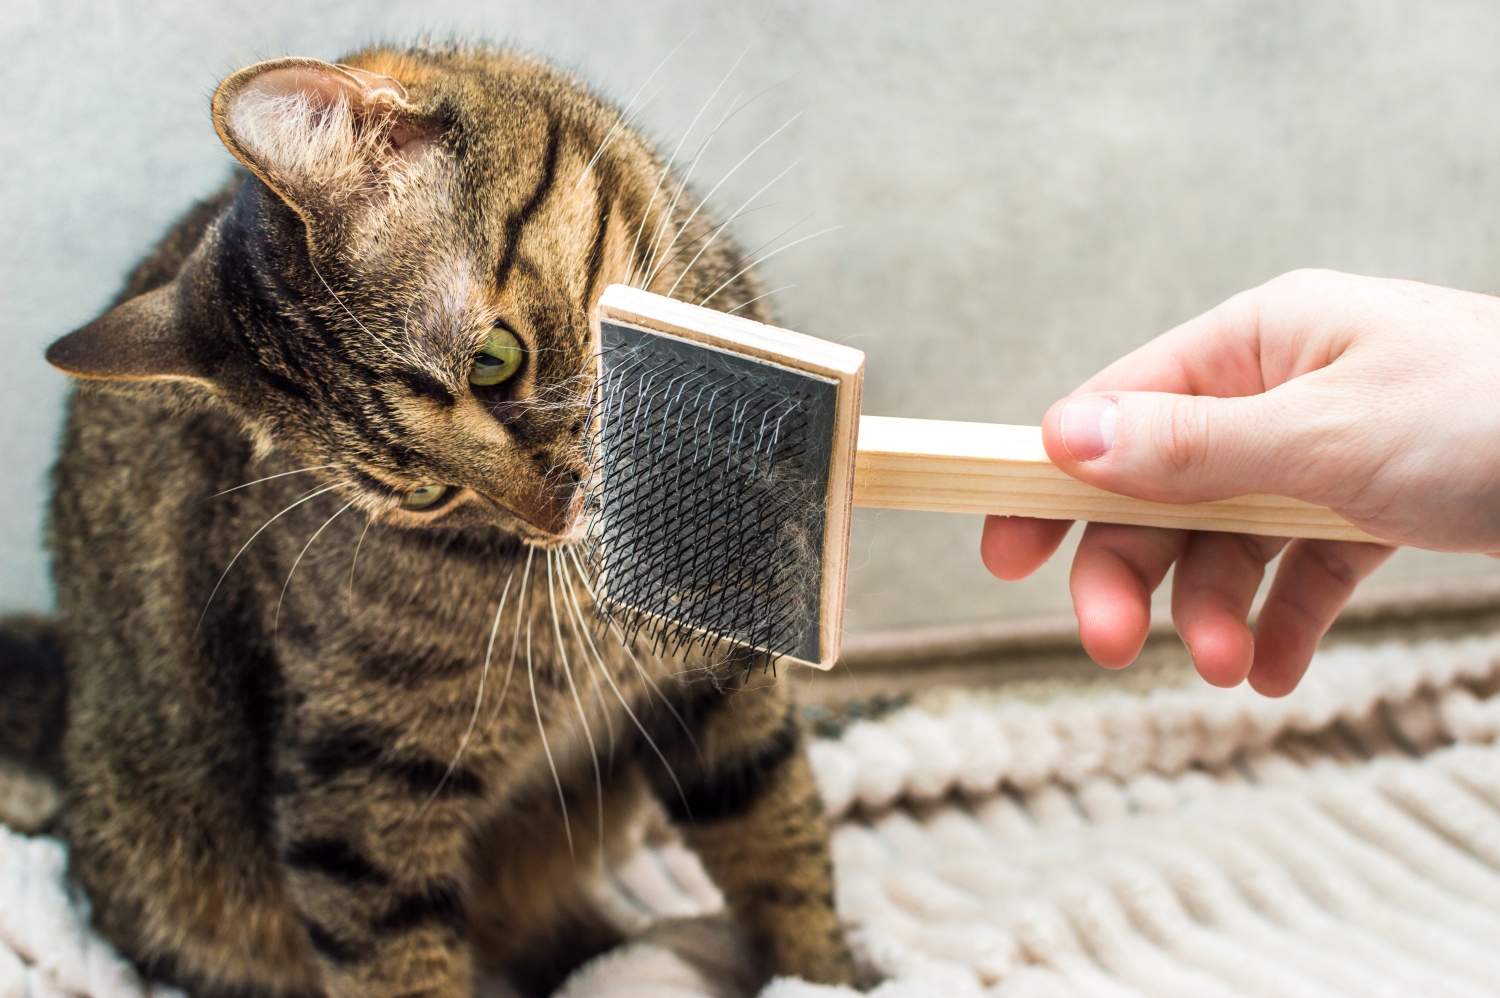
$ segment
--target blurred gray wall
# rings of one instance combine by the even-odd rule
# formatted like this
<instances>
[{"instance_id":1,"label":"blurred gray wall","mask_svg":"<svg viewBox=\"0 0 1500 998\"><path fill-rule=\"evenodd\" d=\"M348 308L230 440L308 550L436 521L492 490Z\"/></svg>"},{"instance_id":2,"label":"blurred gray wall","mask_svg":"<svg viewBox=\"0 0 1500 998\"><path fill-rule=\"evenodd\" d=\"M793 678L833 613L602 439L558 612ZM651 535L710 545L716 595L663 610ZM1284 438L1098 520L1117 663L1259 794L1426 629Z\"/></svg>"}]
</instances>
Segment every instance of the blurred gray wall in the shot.
<instances>
[{"instance_id":1,"label":"blurred gray wall","mask_svg":"<svg viewBox=\"0 0 1500 998\"><path fill-rule=\"evenodd\" d=\"M795 161L738 225L744 242L768 249L840 225L765 262L783 323L868 351L867 413L1035 423L1050 402L1114 357L1237 291L1294 267L1314 265L1417 278L1482 291L1500 290L1500 12L1496 3L1347 0L907 3L896 0L771 0L767 2L514 0L0 0L0 463L7 485L0 520L0 608L47 607L51 598L40 534L65 382L40 360L46 342L92 317L117 289L127 268L190 201L214 189L230 166L209 125L207 101L217 80L245 62L287 53L330 57L371 40L418 37L509 40L555 58L622 102L638 92L642 125L670 148L730 72L684 149L691 152L733 100L744 106L722 125L694 174L699 191L709 190L763 139L797 116L716 190L712 203L725 214ZM1066 612L1065 558L1024 584L1001 585L979 567L977 518L863 511L855 530L849 621L855 631ZM1371 585L1389 586L1500 569L1489 560L1403 553Z\"/></svg>"}]
</instances>

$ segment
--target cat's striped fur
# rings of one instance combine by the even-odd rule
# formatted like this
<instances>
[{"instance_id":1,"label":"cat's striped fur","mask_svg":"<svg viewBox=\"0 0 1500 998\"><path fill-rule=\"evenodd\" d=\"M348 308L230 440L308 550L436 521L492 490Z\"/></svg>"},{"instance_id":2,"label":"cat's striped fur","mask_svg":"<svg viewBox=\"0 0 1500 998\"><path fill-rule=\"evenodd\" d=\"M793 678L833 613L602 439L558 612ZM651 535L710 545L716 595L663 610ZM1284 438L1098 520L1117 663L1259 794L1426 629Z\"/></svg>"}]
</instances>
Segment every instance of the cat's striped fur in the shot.
<instances>
[{"instance_id":1,"label":"cat's striped fur","mask_svg":"<svg viewBox=\"0 0 1500 998\"><path fill-rule=\"evenodd\" d=\"M715 230L617 110L543 62L489 49L367 50L337 67L302 59L260 65L231 76L215 95L215 125L249 172L187 216L135 273L117 308L49 351L54 363L85 379L71 401L50 526L69 686L65 748L73 870L92 896L98 927L144 968L206 996L469 996L476 973L502 972L524 991L541 994L577 963L618 939L588 893L601 861L621 852L638 809L654 796L699 853L768 972L848 981L852 967L834 912L826 830L785 687L744 661L665 661L596 629L572 549L598 295L611 282L629 281L694 299L763 319L759 287L732 243ZM472 389L465 375L494 322L513 329L527 349L522 374L494 389ZM402 495L434 482L451 488L430 510L401 509Z\"/></svg>"}]
</instances>

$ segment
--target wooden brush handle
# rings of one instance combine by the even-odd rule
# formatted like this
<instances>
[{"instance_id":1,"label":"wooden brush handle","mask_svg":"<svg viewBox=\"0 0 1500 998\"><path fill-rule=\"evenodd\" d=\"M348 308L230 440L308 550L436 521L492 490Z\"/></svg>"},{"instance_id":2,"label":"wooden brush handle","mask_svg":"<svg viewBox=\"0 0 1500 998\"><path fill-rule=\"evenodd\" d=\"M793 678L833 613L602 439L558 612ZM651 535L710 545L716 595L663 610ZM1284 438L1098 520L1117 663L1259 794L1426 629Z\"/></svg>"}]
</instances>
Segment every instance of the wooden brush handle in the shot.
<instances>
[{"instance_id":1,"label":"wooden brush handle","mask_svg":"<svg viewBox=\"0 0 1500 998\"><path fill-rule=\"evenodd\" d=\"M1040 427L864 416L860 417L853 496L855 506L1040 517L1277 536L1380 542L1326 508L1280 496L1252 495L1208 503L1174 504L1146 501L1106 492L1068 476L1051 462L1043 448Z\"/></svg>"}]
</instances>

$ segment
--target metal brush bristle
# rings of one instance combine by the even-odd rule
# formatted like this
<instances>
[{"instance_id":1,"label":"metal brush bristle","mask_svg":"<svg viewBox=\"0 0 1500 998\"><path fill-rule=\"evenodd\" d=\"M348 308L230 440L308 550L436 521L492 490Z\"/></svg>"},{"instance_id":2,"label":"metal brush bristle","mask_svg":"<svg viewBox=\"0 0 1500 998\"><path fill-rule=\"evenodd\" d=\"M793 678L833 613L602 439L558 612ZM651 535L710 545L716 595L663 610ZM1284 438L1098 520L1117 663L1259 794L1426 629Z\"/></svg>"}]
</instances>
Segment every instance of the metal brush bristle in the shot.
<instances>
[{"instance_id":1,"label":"metal brush bristle","mask_svg":"<svg viewBox=\"0 0 1500 998\"><path fill-rule=\"evenodd\" d=\"M821 566L836 382L676 338L606 321L602 326L602 367L594 410L592 476L586 497L590 528L585 548L603 623L621 625L629 639L644 632L663 653L700 645L710 653L721 641L816 663L818 657Z\"/></svg>"}]
</instances>

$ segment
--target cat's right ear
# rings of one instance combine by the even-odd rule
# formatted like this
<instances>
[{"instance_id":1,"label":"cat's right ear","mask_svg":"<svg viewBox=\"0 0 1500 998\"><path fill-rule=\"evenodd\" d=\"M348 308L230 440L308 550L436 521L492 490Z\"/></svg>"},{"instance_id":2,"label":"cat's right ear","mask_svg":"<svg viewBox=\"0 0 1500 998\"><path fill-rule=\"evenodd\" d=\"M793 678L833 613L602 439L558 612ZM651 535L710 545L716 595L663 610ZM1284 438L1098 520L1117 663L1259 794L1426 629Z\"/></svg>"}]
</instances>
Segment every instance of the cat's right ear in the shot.
<instances>
[{"instance_id":1,"label":"cat's right ear","mask_svg":"<svg viewBox=\"0 0 1500 998\"><path fill-rule=\"evenodd\" d=\"M309 222L346 210L378 188L381 175L423 154L434 137L409 103L406 89L398 80L361 69L304 58L284 58L251 65L226 78L215 91L211 110L216 130L230 152Z\"/></svg>"},{"instance_id":2,"label":"cat's right ear","mask_svg":"<svg viewBox=\"0 0 1500 998\"><path fill-rule=\"evenodd\" d=\"M46 351L47 362L73 377L95 380L168 380L193 382L205 385L209 383L205 360L197 355L192 338L179 317L179 285L174 282L124 302L91 323L55 341Z\"/></svg>"}]
</instances>

